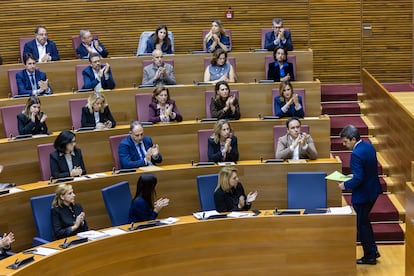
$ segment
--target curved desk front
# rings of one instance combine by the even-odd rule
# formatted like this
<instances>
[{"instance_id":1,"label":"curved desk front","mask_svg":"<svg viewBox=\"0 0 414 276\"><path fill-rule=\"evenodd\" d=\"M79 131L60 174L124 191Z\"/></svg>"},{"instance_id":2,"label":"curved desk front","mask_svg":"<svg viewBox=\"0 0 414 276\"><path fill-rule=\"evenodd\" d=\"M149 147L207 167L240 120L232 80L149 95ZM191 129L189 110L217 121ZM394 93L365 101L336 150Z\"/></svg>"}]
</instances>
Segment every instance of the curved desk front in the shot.
<instances>
[{"instance_id":1,"label":"curved desk front","mask_svg":"<svg viewBox=\"0 0 414 276\"><path fill-rule=\"evenodd\" d=\"M32 255L20 253L0 262L0 274L29 275L64 275L139 275L143 274L160 275L194 275L198 273L219 275L356 275L355 256L356 230L354 213L347 215L296 215L274 216L271 211L265 211L257 217L232 218L198 221L191 216L181 217L177 223L170 225L144 229L81 244L58 252L46 257L35 255L35 261L17 270L4 268L18 259L23 259ZM63 240L58 240L45 246L58 249ZM119 227L127 230L129 226L123 226Z\"/></svg>"},{"instance_id":2,"label":"curved desk front","mask_svg":"<svg viewBox=\"0 0 414 276\"><path fill-rule=\"evenodd\" d=\"M246 192L258 190L258 197L254 203L253 209L287 208L287 172L320 171L330 173L336 170L341 170L341 162L333 158L327 158L301 163L277 163L261 164L260 160L242 161L237 164L238 174ZM189 214L200 209L196 179L198 175L218 173L221 167L217 166L193 167L189 164L176 165L155 167L161 170L152 172L158 177L157 192L157 197L167 197L171 200L169 206L161 211L161 216L180 216ZM54 193L57 185L48 185L46 181L18 186L24 191L0 196L0 229L4 232L13 231L16 235L16 241L13 245L13 249L19 251L31 247L32 239L36 234L30 204L30 197ZM131 193L135 195L137 179L145 171L138 169L136 173L118 174L113 175L109 172L106 177L93 178L70 182L74 189L76 196L76 201L82 205L85 211L88 224L92 229L110 228L111 224L103 200L101 192L103 188L122 181L129 181ZM341 206L341 192L335 183L328 183L327 190L327 206Z\"/></svg>"}]
</instances>

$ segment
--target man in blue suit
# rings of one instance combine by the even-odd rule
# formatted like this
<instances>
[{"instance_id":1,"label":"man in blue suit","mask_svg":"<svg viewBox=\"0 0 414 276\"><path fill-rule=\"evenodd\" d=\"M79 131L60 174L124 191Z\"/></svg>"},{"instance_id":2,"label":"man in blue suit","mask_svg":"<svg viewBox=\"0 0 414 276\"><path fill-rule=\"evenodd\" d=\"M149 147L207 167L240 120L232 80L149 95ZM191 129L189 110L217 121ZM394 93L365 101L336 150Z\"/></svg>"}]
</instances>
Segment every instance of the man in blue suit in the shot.
<instances>
[{"instance_id":1,"label":"man in blue suit","mask_svg":"<svg viewBox=\"0 0 414 276\"><path fill-rule=\"evenodd\" d=\"M272 21L273 27L272 25L273 31L266 33L265 37L264 48L270 51L274 51L275 47L281 46L287 50L285 51L291 51L293 50L293 46L291 38L291 34L290 31L284 29L283 26L283 20L280 18L274 18Z\"/></svg>"},{"instance_id":2,"label":"man in blue suit","mask_svg":"<svg viewBox=\"0 0 414 276\"><path fill-rule=\"evenodd\" d=\"M85 89L93 89L98 92L102 89L115 89L115 83L111 72L109 63L101 64L101 59L98 53L92 53L89 58L90 66L85 68L82 73L84 84L82 88Z\"/></svg>"},{"instance_id":3,"label":"man in blue suit","mask_svg":"<svg viewBox=\"0 0 414 276\"><path fill-rule=\"evenodd\" d=\"M88 59L92 53L97 53L102 58L103 58L107 57L109 53L98 39L94 39L90 31L88 30L81 30L79 35L81 42L81 44L77 47L76 52L78 58L83 59Z\"/></svg>"},{"instance_id":4,"label":"man in blue suit","mask_svg":"<svg viewBox=\"0 0 414 276\"><path fill-rule=\"evenodd\" d=\"M48 39L48 35L47 30L44 26L38 26L35 30L35 39L31 40L24 45L23 57L30 52L34 57L37 62L42 62L55 61L60 59L58 51L55 43Z\"/></svg>"},{"instance_id":5,"label":"man in blue suit","mask_svg":"<svg viewBox=\"0 0 414 276\"><path fill-rule=\"evenodd\" d=\"M52 90L49 85L48 80L46 76L46 73L42 72L36 68L36 61L33 55L29 53L24 56L23 60L25 67L25 69L21 71L16 74L16 79L18 90L18 95L40 95L53 94Z\"/></svg>"},{"instance_id":6,"label":"man in blue suit","mask_svg":"<svg viewBox=\"0 0 414 276\"><path fill-rule=\"evenodd\" d=\"M361 140L358 129L352 125L348 125L340 132L340 136L345 147L352 151L351 156L350 165L353 175L351 179L347 181L339 183L339 186L342 190L347 189L352 190L352 204L357 216L357 232L360 241L363 247L364 256L356 261L359 264L365 264L376 265L376 258L380 257L375 241L374 235L369 217L369 214L378 196L381 192L381 187L378 176L378 164L375 149L372 144Z\"/></svg>"},{"instance_id":7,"label":"man in blue suit","mask_svg":"<svg viewBox=\"0 0 414 276\"><path fill-rule=\"evenodd\" d=\"M129 135L121 141L118 147L119 160L123 169L134 168L145 166L149 166L158 163L162 163L162 157L159 152L159 148L158 143L154 145L151 138L144 135L144 130L142 125L137 121L131 122Z\"/></svg>"}]
</instances>

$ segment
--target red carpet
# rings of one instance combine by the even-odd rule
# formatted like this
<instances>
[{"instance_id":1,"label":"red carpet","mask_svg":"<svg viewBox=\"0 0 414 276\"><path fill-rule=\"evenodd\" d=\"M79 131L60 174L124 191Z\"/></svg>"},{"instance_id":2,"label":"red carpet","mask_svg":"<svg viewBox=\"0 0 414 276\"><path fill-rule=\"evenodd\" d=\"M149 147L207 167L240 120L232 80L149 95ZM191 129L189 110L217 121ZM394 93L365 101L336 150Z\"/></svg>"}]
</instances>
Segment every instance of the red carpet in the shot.
<instances>
[{"instance_id":1,"label":"red carpet","mask_svg":"<svg viewBox=\"0 0 414 276\"><path fill-rule=\"evenodd\" d=\"M377 243L381 244L382 240L384 242L404 242L405 236L404 238L404 233L401 227L398 223L374 223L376 224L372 224L373 229L375 238Z\"/></svg>"},{"instance_id":2,"label":"red carpet","mask_svg":"<svg viewBox=\"0 0 414 276\"><path fill-rule=\"evenodd\" d=\"M335 138L331 138L331 151L348 151L348 150L342 143L342 139L338 137L333 137ZM362 140L365 141L370 141L369 138L365 137L362 137Z\"/></svg>"},{"instance_id":3,"label":"red carpet","mask_svg":"<svg viewBox=\"0 0 414 276\"><path fill-rule=\"evenodd\" d=\"M351 103L322 103L322 114L334 115L335 114L360 114L361 112L359 104L355 102Z\"/></svg>"},{"instance_id":4,"label":"red carpet","mask_svg":"<svg viewBox=\"0 0 414 276\"><path fill-rule=\"evenodd\" d=\"M370 218L372 222L389 221L398 221L399 219L399 215L397 210L387 195L383 194L380 194L372 210L371 211ZM346 201L349 205L352 205L351 200L351 195L343 195Z\"/></svg>"},{"instance_id":5,"label":"red carpet","mask_svg":"<svg viewBox=\"0 0 414 276\"><path fill-rule=\"evenodd\" d=\"M382 84L388 91L393 92L405 92L414 91L414 84L410 83L382 83Z\"/></svg>"},{"instance_id":6,"label":"red carpet","mask_svg":"<svg viewBox=\"0 0 414 276\"><path fill-rule=\"evenodd\" d=\"M342 173L345 174L350 174L352 173L350 167L350 156L351 152L332 152L332 155L337 156L339 156L342 161ZM378 173L379 175L383 174L382 170L382 166L378 163Z\"/></svg>"},{"instance_id":7,"label":"red carpet","mask_svg":"<svg viewBox=\"0 0 414 276\"><path fill-rule=\"evenodd\" d=\"M321 102L340 101L356 101L357 99L357 93L361 92L363 87L359 84L328 84L326 85L322 85L321 88Z\"/></svg>"},{"instance_id":8,"label":"red carpet","mask_svg":"<svg viewBox=\"0 0 414 276\"><path fill-rule=\"evenodd\" d=\"M347 125L351 124L358 128L359 131L361 136L367 136L368 134L368 129L366 125L360 116L335 116L330 118L331 132L331 136L339 136L340 131Z\"/></svg>"}]
</instances>

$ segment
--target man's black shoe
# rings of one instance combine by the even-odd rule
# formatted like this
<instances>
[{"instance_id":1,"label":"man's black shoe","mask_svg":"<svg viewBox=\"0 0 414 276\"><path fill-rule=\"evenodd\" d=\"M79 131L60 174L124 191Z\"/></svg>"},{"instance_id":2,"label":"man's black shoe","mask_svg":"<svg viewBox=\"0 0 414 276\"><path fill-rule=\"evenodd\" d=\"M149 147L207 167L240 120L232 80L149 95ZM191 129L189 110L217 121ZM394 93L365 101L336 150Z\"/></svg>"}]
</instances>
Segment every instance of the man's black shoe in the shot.
<instances>
[{"instance_id":1,"label":"man's black shoe","mask_svg":"<svg viewBox=\"0 0 414 276\"><path fill-rule=\"evenodd\" d=\"M380 258L381 256L379 252L377 250L375 258Z\"/></svg>"},{"instance_id":2,"label":"man's black shoe","mask_svg":"<svg viewBox=\"0 0 414 276\"><path fill-rule=\"evenodd\" d=\"M369 259L362 257L364 258L357 259L356 262L358 264L363 264L376 265L376 261L375 257L374 259Z\"/></svg>"}]
</instances>

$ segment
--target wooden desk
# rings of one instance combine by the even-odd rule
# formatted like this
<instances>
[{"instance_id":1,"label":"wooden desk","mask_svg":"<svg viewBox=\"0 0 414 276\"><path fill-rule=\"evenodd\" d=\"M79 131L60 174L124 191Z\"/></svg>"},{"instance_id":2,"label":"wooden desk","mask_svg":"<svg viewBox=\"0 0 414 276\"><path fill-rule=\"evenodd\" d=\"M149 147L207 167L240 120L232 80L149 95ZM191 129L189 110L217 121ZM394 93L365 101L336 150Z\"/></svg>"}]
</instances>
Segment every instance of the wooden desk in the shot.
<instances>
[{"instance_id":1,"label":"wooden desk","mask_svg":"<svg viewBox=\"0 0 414 276\"><path fill-rule=\"evenodd\" d=\"M231 84L230 88L239 91L239 100L242 118L257 118L259 113L263 116L268 115L272 115L272 108L273 104L272 93L272 88L278 88L278 83L270 84L258 84L253 83L245 84L238 83L236 84ZM90 92L86 93L62 93L41 97L42 109L48 116L47 123L49 131L59 131L72 128L71 116L68 103L70 99L89 98ZM195 120L196 117L201 119L206 117L205 108L205 91L210 90L214 90L214 86L177 85L169 88L171 96L176 102L179 109L185 120ZM128 124L132 120L137 120L135 98L136 93L152 93L154 88L137 89L131 88L119 89L102 93L104 93L113 115L118 124ZM306 91L305 114L308 117L320 116L321 112L320 97L320 81L311 81L309 82L295 82L294 88L304 88ZM20 98L16 99L0 99L0 106L7 106L27 103L27 98ZM0 137L4 137L4 132L2 122L0 119Z\"/></svg>"},{"instance_id":2,"label":"wooden desk","mask_svg":"<svg viewBox=\"0 0 414 276\"><path fill-rule=\"evenodd\" d=\"M82 60L64 60L54 62L38 64L39 69L46 73L52 87L55 93L72 91L72 89L77 90L76 74L75 70L76 64L88 64L88 61ZM110 63L113 75L117 88L132 88L134 83L138 85L142 83L142 60L147 59L151 59L151 57L142 57L131 56L127 57L113 57L103 61ZM191 84L195 81L203 81L204 67L204 58L213 56L210 54L202 54L198 55L188 54L179 54L177 55L165 56L164 59L170 59L174 60L174 69L177 83L182 84ZM270 52L259 53L247 52L233 52L228 55L236 58L236 73L238 78L238 82L253 82L256 80L266 79L265 72L265 56L273 54ZM306 51L293 51L288 54L296 55L296 79L300 81L313 81L313 51L310 49ZM9 69L24 68L22 64L0 65L0 98L7 98L10 91L7 70Z\"/></svg>"},{"instance_id":3,"label":"wooden desk","mask_svg":"<svg viewBox=\"0 0 414 276\"><path fill-rule=\"evenodd\" d=\"M406 198L406 209L405 226L406 224L405 235L406 240L405 247L405 275L414 275L414 265L413 261L414 257L414 184L412 181L406 183L406 192L405 190ZM413 171L412 174L414 174L414 162L412 162Z\"/></svg>"},{"instance_id":4,"label":"wooden desk","mask_svg":"<svg viewBox=\"0 0 414 276\"><path fill-rule=\"evenodd\" d=\"M287 172L314 171L323 171L329 173L341 169L341 162L333 158L326 158L299 164L287 163L281 163L261 164L259 160L238 162L239 177L246 191L258 191L258 197L254 204L255 209L287 208ZM200 209L196 180L197 175L216 173L220 170L220 166L193 167L189 164L162 166L163 170L154 172L158 178L157 197L170 197L170 205L161 212L162 217L187 215ZM32 217L30 202L31 197L55 192L56 185L48 185L45 181L19 186L24 191L0 196L0 228L3 232L12 231L16 234L16 241L13 245L14 250L18 251L31 247L32 239L36 234L35 226ZM91 229L100 229L111 226L104 204L101 193L101 188L123 181L129 181L132 194L135 194L138 177L143 171L139 170L135 173L123 174L72 182L73 187L76 194L76 201L82 205L86 213L87 220ZM328 206L341 206L341 192L335 183L328 182L327 191L327 200Z\"/></svg>"},{"instance_id":5,"label":"wooden desk","mask_svg":"<svg viewBox=\"0 0 414 276\"><path fill-rule=\"evenodd\" d=\"M181 123L161 124L145 127L145 135L151 136L154 143L159 144L163 159L163 165L168 165L186 163L191 164L191 160L198 161L198 145L197 130L202 129L213 129L215 122L204 122L186 121ZM37 144L53 143L58 133L53 133L52 135L45 137L11 141L4 139L0 140L0 159L5 167L0 178L4 182L14 182L19 185L40 180L40 170L37 151ZM232 125L238 138L238 143L240 155L240 160L260 159L260 155L265 159L274 158L273 125L285 125L286 119L274 120L260 120L256 118L233 121ZM114 135L127 134L129 130L129 125L122 125L110 130L85 132L77 133L77 146L82 149L84 161L88 173L107 171L111 170L114 165L109 143L109 137ZM310 126L311 133L318 151L319 157L324 158L330 157L330 123L328 115L320 118L304 118L302 123Z\"/></svg>"},{"instance_id":6,"label":"wooden desk","mask_svg":"<svg viewBox=\"0 0 414 276\"><path fill-rule=\"evenodd\" d=\"M269 211L266 216L233 219L233 218L199 221L190 216L180 217L180 221L175 224L140 230L89 242L63 250L48 257L35 255L35 262L15 271L4 268L17 258L21 259L31 256L20 253L0 262L0 274L34 275L41 271L46 275L55 275L65 273L87 275L108 275L141 274L164 275L171 274L194 275L198 273L217 275L237 274L246 275L268 274L291 275L356 275L355 256L355 239L356 235L355 214L345 215L307 215L273 216ZM64 241L60 240L46 246L56 248ZM128 225L120 228L128 229Z\"/></svg>"}]
</instances>

